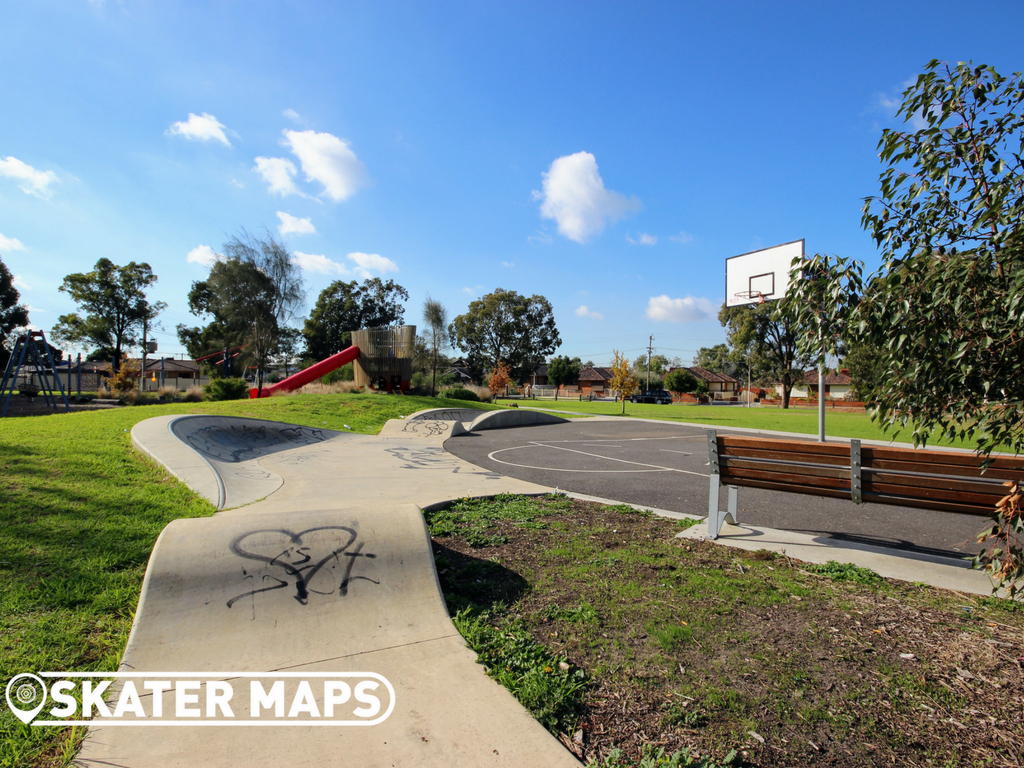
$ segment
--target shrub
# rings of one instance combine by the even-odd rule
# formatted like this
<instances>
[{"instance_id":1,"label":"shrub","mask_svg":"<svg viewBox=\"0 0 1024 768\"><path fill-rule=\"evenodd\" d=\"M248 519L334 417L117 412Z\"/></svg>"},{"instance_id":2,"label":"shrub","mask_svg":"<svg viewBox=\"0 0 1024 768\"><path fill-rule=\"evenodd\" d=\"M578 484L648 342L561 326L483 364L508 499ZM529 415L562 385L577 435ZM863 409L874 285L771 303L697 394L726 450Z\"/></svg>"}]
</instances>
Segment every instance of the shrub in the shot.
<instances>
[{"instance_id":1,"label":"shrub","mask_svg":"<svg viewBox=\"0 0 1024 768\"><path fill-rule=\"evenodd\" d=\"M354 364L350 362L332 371L319 379L321 383L330 385L341 382L354 381Z\"/></svg>"},{"instance_id":2,"label":"shrub","mask_svg":"<svg viewBox=\"0 0 1024 768\"><path fill-rule=\"evenodd\" d=\"M422 371L417 371L412 374L410 383L412 391L417 394L429 394L430 380Z\"/></svg>"},{"instance_id":3,"label":"shrub","mask_svg":"<svg viewBox=\"0 0 1024 768\"><path fill-rule=\"evenodd\" d=\"M213 401L242 399L248 396L250 385L244 379L238 378L213 379L206 387L205 392L206 399Z\"/></svg>"},{"instance_id":4,"label":"shrub","mask_svg":"<svg viewBox=\"0 0 1024 768\"><path fill-rule=\"evenodd\" d=\"M134 361L129 361L126 357L123 361L119 370L108 380L107 384L110 389L120 396L124 396L126 393L135 389L140 373L140 365Z\"/></svg>"},{"instance_id":5,"label":"shrub","mask_svg":"<svg viewBox=\"0 0 1024 768\"><path fill-rule=\"evenodd\" d=\"M287 396L297 394L362 394L363 390L358 387L354 381L341 381L331 384L323 384L322 379L310 383L297 390L276 392L274 396Z\"/></svg>"},{"instance_id":6,"label":"shrub","mask_svg":"<svg viewBox=\"0 0 1024 768\"><path fill-rule=\"evenodd\" d=\"M168 386L162 386L157 391L158 396L165 398L174 400L178 398L179 392L176 387Z\"/></svg>"},{"instance_id":7,"label":"shrub","mask_svg":"<svg viewBox=\"0 0 1024 768\"><path fill-rule=\"evenodd\" d=\"M203 388L199 386L191 386L182 394L181 399L185 402L193 403L196 402L200 402L204 400L205 396Z\"/></svg>"},{"instance_id":8,"label":"shrub","mask_svg":"<svg viewBox=\"0 0 1024 768\"><path fill-rule=\"evenodd\" d=\"M439 397L450 399L480 402L480 397L474 392L463 387L450 388L439 393Z\"/></svg>"}]
</instances>

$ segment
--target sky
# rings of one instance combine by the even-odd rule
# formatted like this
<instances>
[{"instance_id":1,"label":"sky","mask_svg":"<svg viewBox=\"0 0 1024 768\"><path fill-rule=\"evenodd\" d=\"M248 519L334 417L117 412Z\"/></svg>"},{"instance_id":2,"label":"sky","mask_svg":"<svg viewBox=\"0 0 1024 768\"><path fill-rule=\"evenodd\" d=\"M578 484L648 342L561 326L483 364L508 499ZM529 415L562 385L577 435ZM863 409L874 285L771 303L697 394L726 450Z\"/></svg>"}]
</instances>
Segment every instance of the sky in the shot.
<instances>
[{"instance_id":1,"label":"sky","mask_svg":"<svg viewBox=\"0 0 1024 768\"><path fill-rule=\"evenodd\" d=\"M452 318L496 287L550 300L563 343L556 352L607 365L614 349L636 358L653 335L655 351L689 364L698 349L726 340L716 315L725 297L726 258L803 238L806 253L828 252L878 265L878 250L860 224L863 199L879 191L877 144L883 127L896 128L900 94L932 58L990 64L1005 76L1022 68L1024 2L1001 2L947 2L505 2L175 2L171 0L0 0L0 257L13 273L33 325L47 331L76 305L59 288L66 274L89 271L99 258L149 263L159 279L148 296L168 303L155 334L161 355L182 354L174 327L200 324L188 311L187 295L234 233L268 231L287 245L303 272L309 309L332 280L393 279L411 293L404 320L421 326L425 298L441 300Z\"/></svg>"}]
</instances>

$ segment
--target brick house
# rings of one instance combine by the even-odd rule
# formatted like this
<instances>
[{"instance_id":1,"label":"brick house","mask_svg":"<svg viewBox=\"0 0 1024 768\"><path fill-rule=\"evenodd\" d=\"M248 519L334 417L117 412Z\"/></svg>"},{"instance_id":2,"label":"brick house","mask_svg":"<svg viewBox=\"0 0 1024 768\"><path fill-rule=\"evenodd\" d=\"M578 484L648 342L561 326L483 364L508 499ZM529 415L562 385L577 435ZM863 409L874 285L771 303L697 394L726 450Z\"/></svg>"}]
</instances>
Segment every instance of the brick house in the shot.
<instances>
[{"instance_id":1,"label":"brick house","mask_svg":"<svg viewBox=\"0 0 1024 768\"><path fill-rule=\"evenodd\" d=\"M610 368L602 367L588 367L580 371L578 382L580 395L587 396L592 394L598 396L609 396L611 392L610 382L614 375Z\"/></svg>"}]
</instances>

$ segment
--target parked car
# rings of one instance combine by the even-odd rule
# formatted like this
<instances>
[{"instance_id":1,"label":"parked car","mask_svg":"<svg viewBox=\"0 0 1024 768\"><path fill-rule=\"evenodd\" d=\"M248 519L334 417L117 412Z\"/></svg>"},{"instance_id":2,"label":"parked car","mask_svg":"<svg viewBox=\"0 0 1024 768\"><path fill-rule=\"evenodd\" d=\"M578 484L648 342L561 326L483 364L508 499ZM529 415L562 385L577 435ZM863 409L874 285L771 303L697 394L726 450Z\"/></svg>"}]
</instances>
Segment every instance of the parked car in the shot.
<instances>
[{"instance_id":1,"label":"parked car","mask_svg":"<svg viewBox=\"0 0 1024 768\"><path fill-rule=\"evenodd\" d=\"M663 390L648 390L641 393L632 395L630 399L632 403L669 404L674 401L670 392Z\"/></svg>"}]
</instances>

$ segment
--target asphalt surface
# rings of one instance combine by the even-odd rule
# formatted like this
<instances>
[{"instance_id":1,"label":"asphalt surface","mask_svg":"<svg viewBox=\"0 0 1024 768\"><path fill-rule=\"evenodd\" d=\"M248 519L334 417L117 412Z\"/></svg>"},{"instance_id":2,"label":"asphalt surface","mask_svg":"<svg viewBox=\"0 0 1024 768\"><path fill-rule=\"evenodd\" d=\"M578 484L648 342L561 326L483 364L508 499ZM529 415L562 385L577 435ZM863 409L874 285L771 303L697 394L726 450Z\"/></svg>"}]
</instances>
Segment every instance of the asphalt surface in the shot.
<instances>
[{"instance_id":1,"label":"asphalt surface","mask_svg":"<svg viewBox=\"0 0 1024 768\"><path fill-rule=\"evenodd\" d=\"M707 438L703 428L622 419L610 420L582 419L568 423L493 430L468 434L446 440L445 450L475 465L509 476L567 491L706 517L709 487ZM874 504L857 505L853 502L740 487L738 501L739 523L823 535L839 539L956 558L978 551L975 536L986 524L982 517Z\"/></svg>"}]
</instances>

